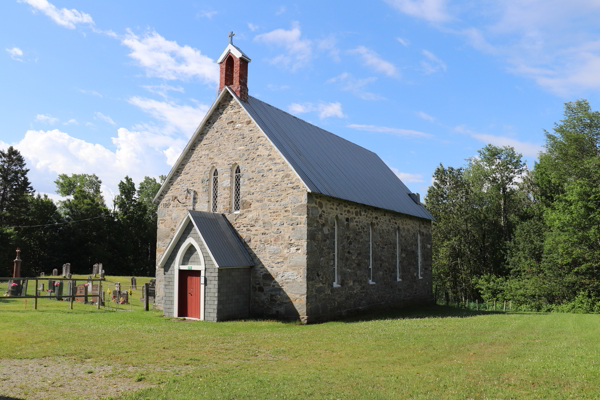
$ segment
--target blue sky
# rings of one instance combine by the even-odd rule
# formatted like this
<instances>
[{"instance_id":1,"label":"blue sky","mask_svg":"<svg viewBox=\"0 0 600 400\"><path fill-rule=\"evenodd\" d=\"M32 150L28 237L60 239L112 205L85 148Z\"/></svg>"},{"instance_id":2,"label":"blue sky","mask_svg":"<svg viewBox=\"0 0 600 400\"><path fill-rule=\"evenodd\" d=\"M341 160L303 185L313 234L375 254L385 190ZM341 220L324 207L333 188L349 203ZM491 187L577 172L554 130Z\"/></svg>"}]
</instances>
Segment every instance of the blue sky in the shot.
<instances>
[{"instance_id":1,"label":"blue sky","mask_svg":"<svg viewBox=\"0 0 600 400\"><path fill-rule=\"evenodd\" d=\"M109 205L120 181L127 174L138 183L143 177L169 173L170 168L217 95L218 67L215 62L228 43L228 31L236 32L234 43L253 59L249 67L249 94L376 152L412 190L425 195L435 168L440 164L458 167L486 144L511 145L523 154L531 168L544 143L543 129L551 130L562 117L563 103L586 97L597 110L600 82L600 1L510 0L501 1L389 0L367 2L195 1L184 2L142 1L6 0L0 7L0 149L14 144L26 158L35 190L52 195L58 173L96 173L104 182L103 191Z\"/></svg>"}]
</instances>

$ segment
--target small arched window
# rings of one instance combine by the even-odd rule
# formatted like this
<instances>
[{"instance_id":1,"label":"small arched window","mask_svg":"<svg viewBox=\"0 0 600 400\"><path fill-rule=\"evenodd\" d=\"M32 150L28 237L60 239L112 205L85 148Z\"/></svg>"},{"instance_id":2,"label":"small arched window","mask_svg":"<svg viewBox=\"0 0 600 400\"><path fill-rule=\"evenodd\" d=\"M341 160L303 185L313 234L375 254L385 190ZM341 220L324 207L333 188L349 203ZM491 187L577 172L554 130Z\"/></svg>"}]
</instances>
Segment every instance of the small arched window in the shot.
<instances>
[{"instance_id":1,"label":"small arched window","mask_svg":"<svg viewBox=\"0 0 600 400\"><path fill-rule=\"evenodd\" d=\"M236 166L233 175L233 212L239 212L241 208L241 171L239 166Z\"/></svg>"},{"instance_id":2,"label":"small arched window","mask_svg":"<svg viewBox=\"0 0 600 400\"><path fill-rule=\"evenodd\" d=\"M211 204L211 208L212 212L217 212L218 196L218 173L217 169L215 169L212 174L212 183L211 181L212 186L211 193L212 193Z\"/></svg>"}]
</instances>

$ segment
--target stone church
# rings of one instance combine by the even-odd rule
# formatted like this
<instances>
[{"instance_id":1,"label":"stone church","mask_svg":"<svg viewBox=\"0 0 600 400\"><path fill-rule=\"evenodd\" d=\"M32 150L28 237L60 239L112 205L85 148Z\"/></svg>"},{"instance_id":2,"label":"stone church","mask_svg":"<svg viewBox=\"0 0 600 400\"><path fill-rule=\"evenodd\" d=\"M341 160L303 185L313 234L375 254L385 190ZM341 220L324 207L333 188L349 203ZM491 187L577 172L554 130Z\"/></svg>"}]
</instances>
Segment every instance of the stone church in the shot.
<instances>
[{"instance_id":1,"label":"stone church","mask_svg":"<svg viewBox=\"0 0 600 400\"><path fill-rule=\"evenodd\" d=\"M154 200L158 204L156 302L166 316L213 321L258 317L301 320L306 323L323 321L370 309L433 303L432 284L431 215L419 201L419 195L412 193L375 153L267 104L248 94L248 66L251 60L231 40L220 57L220 93L173 167Z\"/></svg>"}]
</instances>

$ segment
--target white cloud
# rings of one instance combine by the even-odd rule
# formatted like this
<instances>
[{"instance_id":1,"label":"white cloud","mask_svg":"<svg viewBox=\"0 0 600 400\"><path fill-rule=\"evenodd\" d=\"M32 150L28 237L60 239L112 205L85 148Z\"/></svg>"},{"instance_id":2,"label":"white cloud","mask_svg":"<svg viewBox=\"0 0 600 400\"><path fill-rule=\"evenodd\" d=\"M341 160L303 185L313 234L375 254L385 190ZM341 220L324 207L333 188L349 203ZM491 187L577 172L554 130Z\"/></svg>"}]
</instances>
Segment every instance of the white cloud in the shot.
<instances>
[{"instance_id":1,"label":"white cloud","mask_svg":"<svg viewBox=\"0 0 600 400\"><path fill-rule=\"evenodd\" d=\"M408 39L404 39L404 38L397 37L396 40L404 46L407 47L409 46L410 42Z\"/></svg>"},{"instance_id":2,"label":"white cloud","mask_svg":"<svg viewBox=\"0 0 600 400\"><path fill-rule=\"evenodd\" d=\"M429 51L423 49L422 54L431 62L422 61L422 65L426 74L431 74L437 72L441 70L446 71L447 69L447 65L435 55Z\"/></svg>"},{"instance_id":3,"label":"white cloud","mask_svg":"<svg viewBox=\"0 0 600 400\"><path fill-rule=\"evenodd\" d=\"M381 96L367 91L365 89L367 85L376 81L378 79L375 77L371 77L367 78L359 79L354 78L350 73L345 72L335 77L328 80L327 79L327 83L338 83L341 90L348 91L352 93L358 97L364 100L381 100L385 98Z\"/></svg>"},{"instance_id":4,"label":"white cloud","mask_svg":"<svg viewBox=\"0 0 600 400\"><path fill-rule=\"evenodd\" d=\"M63 125L78 125L78 123L76 119L72 119L68 120L69 121L63 123Z\"/></svg>"},{"instance_id":5,"label":"white cloud","mask_svg":"<svg viewBox=\"0 0 600 400\"><path fill-rule=\"evenodd\" d=\"M100 112L95 112L95 116L94 119L98 119L108 123L112 125L116 125L116 124L113 119L109 116L105 115Z\"/></svg>"},{"instance_id":6,"label":"white cloud","mask_svg":"<svg viewBox=\"0 0 600 400\"><path fill-rule=\"evenodd\" d=\"M291 113L298 114L306 113L311 112L316 112L319 114L319 118L323 119L331 117L346 118L346 116L343 112L341 103L337 102L333 103L328 103L322 102L318 104L308 103L298 104L300 103L293 103L287 108Z\"/></svg>"},{"instance_id":7,"label":"white cloud","mask_svg":"<svg viewBox=\"0 0 600 400\"><path fill-rule=\"evenodd\" d=\"M88 94L102 98L103 96L103 95L96 91L92 90L90 90L78 89L80 93Z\"/></svg>"},{"instance_id":8,"label":"white cloud","mask_svg":"<svg viewBox=\"0 0 600 400\"><path fill-rule=\"evenodd\" d=\"M181 46L174 41L169 41L155 32L148 32L140 38L129 29L121 43L133 50L129 56L145 69L147 76L161 78L169 80L198 78L204 83L214 86L219 83L219 67L212 59L202 54L199 50L187 45Z\"/></svg>"},{"instance_id":9,"label":"white cloud","mask_svg":"<svg viewBox=\"0 0 600 400\"><path fill-rule=\"evenodd\" d=\"M478 140L487 144L492 144L496 146L510 146L514 148L517 152L522 154L526 156L534 157L538 157L539 153L543 151L543 147L540 145L528 142L522 142L516 139L509 137L497 136L486 134L472 134L472 137Z\"/></svg>"},{"instance_id":10,"label":"white cloud","mask_svg":"<svg viewBox=\"0 0 600 400\"><path fill-rule=\"evenodd\" d=\"M418 116L423 119L431 122L435 122L436 118L422 111L421 111L417 113Z\"/></svg>"},{"instance_id":11,"label":"white cloud","mask_svg":"<svg viewBox=\"0 0 600 400\"><path fill-rule=\"evenodd\" d=\"M143 111L151 115L156 119L164 123L163 131L167 134L172 134L177 130L188 137L192 136L207 112L210 106L199 104L195 107L187 105L179 105L173 102L163 102L151 99L135 96L128 100L129 103L138 107Z\"/></svg>"},{"instance_id":12,"label":"white cloud","mask_svg":"<svg viewBox=\"0 0 600 400\"><path fill-rule=\"evenodd\" d=\"M30 175L34 187L42 185L54 176L61 174L86 173L90 174L96 173L103 182L102 189L106 200L110 203L114 193L118 193L118 184L127 174L139 183L145 176L157 176L165 172L169 159L167 155L171 148L182 148L186 144L181 140L174 140L171 136L153 134L146 132L133 131L123 128L118 128L116 137L110 138L116 150L111 150L102 145L88 142L74 137L57 129L46 131L27 131L21 141L14 144L21 152L26 159L28 166L31 170ZM51 191L53 187L45 187L45 191Z\"/></svg>"},{"instance_id":13,"label":"white cloud","mask_svg":"<svg viewBox=\"0 0 600 400\"><path fill-rule=\"evenodd\" d=\"M141 87L152 93L157 94L164 98L168 98L168 92L171 91L182 93L184 93L184 88L180 86L176 87L164 84L159 84L161 85L144 85Z\"/></svg>"},{"instance_id":14,"label":"white cloud","mask_svg":"<svg viewBox=\"0 0 600 400\"><path fill-rule=\"evenodd\" d=\"M59 9L55 6L46 0L19 0L19 2L26 3L33 7L33 12L39 11L48 16L58 24L69 29L75 29L77 24L88 24L93 25L94 21L90 15L74 9L70 9L65 8Z\"/></svg>"},{"instance_id":15,"label":"white cloud","mask_svg":"<svg viewBox=\"0 0 600 400\"><path fill-rule=\"evenodd\" d=\"M9 54L13 60L22 61L20 62L24 61L19 57L21 57L25 54L24 53L21 49L17 47L14 47L10 49L7 48L5 49Z\"/></svg>"},{"instance_id":16,"label":"white cloud","mask_svg":"<svg viewBox=\"0 0 600 400\"><path fill-rule=\"evenodd\" d=\"M254 41L277 47L284 48L287 52L277 56L270 60L271 64L289 67L293 71L308 64L312 57L312 43L310 40L301 38L301 30L298 22L293 22L291 30L277 29L270 32L258 35L254 39Z\"/></svg>"},{"instance_id":17,"label":"white cloud","mask_svg":"<svg viewBox=\"0 0 600 400\"><path fill-rule=\"evenodd\" d=\"M42 114L38 114L35 119L38 123L39 122L47 124L52 125L59 121L59 119L51 116L51 115Z\"/></svg>"},{"instance_id":18,"label":"white cloud","mask_svg":"<svg viewBox=\"0 0 600 400\"><path fill-rule=\"evenodd\" d=\"M86 122L85 125L85 126L90 127L95 127L95 126L94 124L90 122Z\"/></svg>"},{"instance_id":19,"label":"white cloud","mask_svg":"<svg viewBox=\"0 0 600 400\"><path fill-rule=\"evenodd\" d=\"M390 168L396 175L399 179L405 183L420 183L424 182L424 178L422 174L414 174L402 172L396 168Z\"/></svg>"},{"instance_id":20,"label":"white cloud","mask_svg":"<svg viewBox=\"0 0 600 400\"><path fill-rule=\"evenodd\" d=\"M363 61L364 65L368 66L378 72L383 73L389 76L394 77L399 77L399 72L395 65L383 59L374 51L363 46L360 46L355 49L349 51L350 54L355 54L360 56Z\"/></svg>"},{"instance_id":21,"label":"white cloud","mask_svg":"<svg viewBox=\"0 0 600 400\"><path fill-rule=\"evenodd\" d=\"M409 136L422 137L426 138L433 137L433 135L419 131L388 127L371 125L350 124L346 127L353 129L375 133L383 133L403 137Z\"/></svg>"},{"instance_id":22,"label":"white cloud","mask_svg":"<svg viewBox=\"0 0 600 400\"><path fill-rule=\"evenodd\" d=\"M267 87L270 90L275 91L279 91L286 90L290 89L290 86L286 85L278 85L268 84Z\"/></svg>"},{"instance_id":23,"label":"white cloud","mask_svg":"<svg viewBox=\"0 0 600 400\"><path fill-rule=\"evenodd\" d=\"M340 50L337 45L337 39L333 34L324 39L317 40L318 47L320 50L327 51L330 57L336 62L341 61L340 54Z\"/></svg>"},{"instance_id":24,"label":"white cloud","mask_svg":"<svg viewBox=\"0 0 600 400\"><path fill-rule=\"evenodd\" d=\"M444 22L450 20L451 16L446 7L446 0L386 0L384 1L399 11L410 16L422 19L431 22Z\"/></svg>"},{"instance_id":25,"label":"white cloud","mask_svg":"<svg viewBox=\"0 0 600 400\"><path fill-rule=\"evenodd\" d=\"M284 6L280 6L280 7L276 13L276 15L280 15L286 12L286 7Z\"/></svg>"},{"instance_id":26,"label":"white cloud","mask_svg":"<svg viewBox=\"0 0 600 400\"><path fill-rule=\"evenodd\" d=\"M257 31L260 27L257 25L250 23L247 24L247 25L249 29L253 32Z\"/></svg>"},{"instance_id":27,"label":"white cloud","mask_svg":"<svg viewBox=\"0 0 600 400\"><path fill-rule=\"evenodd\" d=\"M202 17L210 19L213 19L211 18L219 12L216 11L211 11L201 10L197 15L198 17Z\"/></svg>"},{"instance_id":28,"label":"white cloud","mask_svg":"<svg viewBox=\"0 0 600 400\"><path fill-rule=\"evenodd\" d=\"M469 135L475 139L488 144L492 144L496 146L511 146L518 152L526 156L536 157L543 151L543 147L541 145L533 143L520 141L512 137L499 136L488 134L484 134L478 133L470 129L465 124L454 127L454 131Z\"/></svg>"}]
</instances>

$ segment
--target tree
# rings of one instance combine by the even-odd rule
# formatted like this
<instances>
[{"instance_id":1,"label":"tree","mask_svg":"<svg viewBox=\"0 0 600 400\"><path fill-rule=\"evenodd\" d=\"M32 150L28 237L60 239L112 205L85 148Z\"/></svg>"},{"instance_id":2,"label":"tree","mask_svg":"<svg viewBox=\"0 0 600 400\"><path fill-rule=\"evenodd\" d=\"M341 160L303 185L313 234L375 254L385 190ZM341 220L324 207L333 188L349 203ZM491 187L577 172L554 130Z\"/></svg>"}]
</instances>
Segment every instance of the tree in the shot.
<instances>
[{"instance_id":1,"label":"tree","mask_svg":"<svg viewBox=\"0 0 600 400\"><path fill-rule=\"evenodd\" d=\"M546 279L555 283L555 297L550 300L556 303L573 300L578 292L587 291L596 296L600 295L600 111L593 112L587 100L580 100L573 103L565 103L565 119L555 126L554 133L546 132L547 143L545 152L536 166L536 176L542 201L544 205L544 219L549 228L544 242L543 268Z\"/></svg>"},{"instance_id":2,"label":"tree","mask_svg":"<svg viewBox=\"0 0 600 400\"><path fill-rule=\"evenodd\" d=\"M92 196L103 200L101 192L101 188L102 182L96 174L73 174L69 176L65 174L60 174L54 182L57 186L56 192L62 196L66 197L69 196L74 196L78 188Z\"/></svg>"},{"instance_id":3,"label":"tree","mask_svg":"<svg viewBox=\"0 0 600 400\"><path fill-rule=\"evenodd\" d=\"M22 219L27 206L27 196L32 194L33 190L27 176L29 170L25 166L25 160L18 150L11 146L6 151L0 150L0 227L15 223Z\"/></svg>"}]
</instances>

